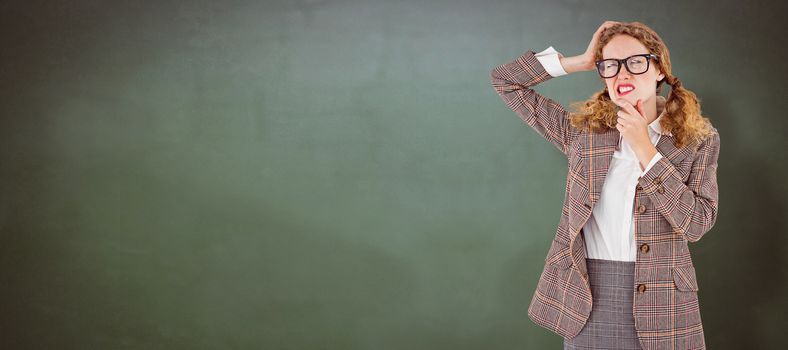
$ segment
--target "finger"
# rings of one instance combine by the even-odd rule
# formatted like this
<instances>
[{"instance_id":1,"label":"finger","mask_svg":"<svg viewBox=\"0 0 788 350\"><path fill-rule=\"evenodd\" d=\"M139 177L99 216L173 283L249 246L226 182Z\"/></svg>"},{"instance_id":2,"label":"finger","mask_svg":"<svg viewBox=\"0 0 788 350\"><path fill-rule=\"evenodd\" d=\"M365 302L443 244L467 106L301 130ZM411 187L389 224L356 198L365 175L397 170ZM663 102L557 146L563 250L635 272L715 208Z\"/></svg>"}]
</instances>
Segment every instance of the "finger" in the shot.
<instances>
[{"instance_id":1,"label":"finger","mask_svg":"<svg viewBox=\"0 0 788 350\"><path fill-rule=\"evenodd\" d=\"M626 120L628 121L631 116L630 114L625 111L622 110L617 112L618 117L624 120Z\"/></svg>"},{"instance_id":2,"label":"finger","mask_svg":"<svg viewBox=\"0 0 788 350\"><path fill-rule=\"evenodd\" d=\"M631 102L626 99L622 97L619 97L613 100L613 101L618 104L621 105L633 105Z\"/></svg>"},{"instance_id":3,"label":"finger","mask_svg":"<svg viewBox=\"0 0 788 350\"><path fill-rule=\"evenodd\" d=\"M615 98L617 99L612 99L612 102L619 106L623 108L626 105L631 105L631 103L625 99L623 98Z\"/></svg>"},{"instance_id":4,"label":"finger","mask_svg":"<svg viewBox=\"0 0 788 350\"><path fill-rule=\"evenodd\" d=\"M640 114L631 103L623 99L619 99L620 104L621 108L625 110L628 113L634 116L638 115Z\"/></svg>"},{"instance_id":5,"label":"finger","mask_svg":"<svg viewBox=\"0 0 788 350\"><path fill-rule=\"evenodd\" d=\"M636 104L635 106L637 111L642 118L645 119L645 114L643 111L643 104L642 100L638 99Z\"/></svg>"}]
</instances>

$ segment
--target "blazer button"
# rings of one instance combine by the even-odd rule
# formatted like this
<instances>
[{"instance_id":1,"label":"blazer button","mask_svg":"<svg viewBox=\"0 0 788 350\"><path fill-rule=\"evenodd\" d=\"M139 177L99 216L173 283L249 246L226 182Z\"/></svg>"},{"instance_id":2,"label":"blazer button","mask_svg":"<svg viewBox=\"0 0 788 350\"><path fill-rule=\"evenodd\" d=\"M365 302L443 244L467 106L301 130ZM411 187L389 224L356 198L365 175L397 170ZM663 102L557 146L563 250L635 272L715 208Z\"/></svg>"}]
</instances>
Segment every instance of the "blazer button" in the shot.
<instances>
[{"instance_id":1,"label":"blazer button","mask_svg":"<svg viewBox=\"0 0 788 350\"><path fill-rule=\"evenodd\" d=\"M581 272L581 274L583 278L587 278L588 277L586 272Z\"/></svg>"},{"instance_id":2,"label":"blazer button","mask_svg":"<svg viewBox=\"0 0 788 350\"><path fill-rule=\"evenodd\" d=\"M662 179L659 177L655 177L653 180L654 183L659 185L660 184L662 183Z\"/></svg>"},{"instance_id":3,"label":"blazer button","mask_svg":"<svg viewBox=\"0 0 788 350\"><path fill-rule=\"evenodd\" d=\"M636 189L639 191L643 189L641 185L637 185Z\"/></svg>"},{"instance_id":4,"label":"blazer button","mask_svg":"<svg viewBox=\"0 0 788 350\"><path fill-rule=\"evenodd\" d=\"M640 293L644 293L646 290L646 285L644 284L639 284L637 288L638 292Z\"/></svg>"},{"instance_id":5,"label":"blazer button","mask_svg":"<svg viewBox=\"0 0 788 350\"><path fill-rule=\"evenodd\" d=\"M646 211L646 207L643 205L639 205L637 209L638 213L642 214L643 213Z\"/></svg>"},{"instance_id":6,"label":"blazer button","mask_svg":"<svg viewBox=\"0 0 788 350\"><path fill-rule=\"evenodd\" d=\"M665 190L663 186L659 186L661 187L658 187L657 192L661 194L664 194Z\"/></svg>"},{"instance_id":7,"label":"blazer button","mask_svg":"<svg viewBox=\"0 0 788 350\"><path fill-rule=\"evenodd\" d=\"M646 245L645 243L640 246L640 249L643 253L647 253L649 251L649 247L647 243Z\"/></svg>"}]
</instances>

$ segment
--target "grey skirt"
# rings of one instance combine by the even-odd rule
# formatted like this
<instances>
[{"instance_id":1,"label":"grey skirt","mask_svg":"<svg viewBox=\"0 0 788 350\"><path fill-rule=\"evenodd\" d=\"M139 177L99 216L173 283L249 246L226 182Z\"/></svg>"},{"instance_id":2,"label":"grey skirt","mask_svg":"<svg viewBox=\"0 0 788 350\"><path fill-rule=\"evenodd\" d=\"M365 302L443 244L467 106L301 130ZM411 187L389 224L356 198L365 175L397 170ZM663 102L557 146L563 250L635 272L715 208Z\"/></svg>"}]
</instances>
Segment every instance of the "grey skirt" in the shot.
<instances>
[{"instance_id":1,"label":"grey skirt","mask_svg":"<svg viewBox=\"0 0 788 350\"><path fill-rule=\"evenodd\" d=\"M633 313L634 275L635 262L586 258L588 274L593 299L591 312L588 320L578 335L572 339L564 338L564 349L642 349L635 330Z\"/></svg>"}]
</instances>

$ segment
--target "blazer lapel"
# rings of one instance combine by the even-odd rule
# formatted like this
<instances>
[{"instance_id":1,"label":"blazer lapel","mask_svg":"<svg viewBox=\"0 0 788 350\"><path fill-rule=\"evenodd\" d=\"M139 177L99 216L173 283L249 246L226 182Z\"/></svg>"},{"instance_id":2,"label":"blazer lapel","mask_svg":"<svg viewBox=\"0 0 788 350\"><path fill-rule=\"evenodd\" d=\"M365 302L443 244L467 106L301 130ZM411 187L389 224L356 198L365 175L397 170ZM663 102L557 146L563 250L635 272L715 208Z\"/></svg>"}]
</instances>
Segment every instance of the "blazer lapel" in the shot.
<instances>
[{"instance_id":1,"label":"blazer lapel","mask_svg":"<svg viewBox=\"0 0 788 350\"><path fill-rule=\"evenodd\" d=\"M620 132L616 128L612 128L600 133L589 133L588 135L585 156L587 176L589 188L589 196L592 206L598 201L608 170L610 162L618 144L620 136Z\"/></svg>"},{"instance_id":2,"label":"blazer lapel","mask_svg":"<svg viewBox=\"0 0 788 350\"><path fill-rule=\"evenodd\" d=\"M679 164L687 157L694 154L696 148L689 146L681 148L677 148L675 145L675 136L663 134L657 144L656 147L660 154L667 158L672 164L677 165Z\"/></svg>"}]
</instances>

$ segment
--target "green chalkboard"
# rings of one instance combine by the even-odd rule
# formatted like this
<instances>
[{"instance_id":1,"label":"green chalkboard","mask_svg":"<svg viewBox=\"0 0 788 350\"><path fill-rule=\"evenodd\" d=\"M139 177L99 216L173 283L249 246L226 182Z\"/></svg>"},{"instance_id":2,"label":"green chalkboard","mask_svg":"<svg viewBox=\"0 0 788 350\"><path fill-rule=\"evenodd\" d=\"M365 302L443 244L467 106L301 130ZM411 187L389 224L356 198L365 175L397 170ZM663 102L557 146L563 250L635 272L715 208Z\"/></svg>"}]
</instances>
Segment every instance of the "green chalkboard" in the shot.
<instances>
[{"instance_id":1,"label":"green chalkboard","mask_svg":"<svg viewBox=\"0 0 788 350\"><path fill-rule=\"evenodd\" d=\"M561 347L562 339L529 321L526 312L560 214L566 175L565 158L510 111L490 85L490 70L526 51L553 47L567 55L581 54L594 30L605 20L640 20L659 31L671 50L675 74L702 99L704 111L723 135L720 168L721 213L714 233L692 247L698 270L704 323L709 348L765 348L782 341L786 285L784 201L784 164L774 150L785 149L782 90L784 55L761 47L781 42L777 4L743 8L735 1L664 4L491 1L238 1L101 2L6 2L0 8L3 29L0 86L0 349L544 349ZM567 106L603 87L592 73L579 73L545 82L537 90ZM765 287L754 297L754 286Z\"/></svg>"}]
</instances>

